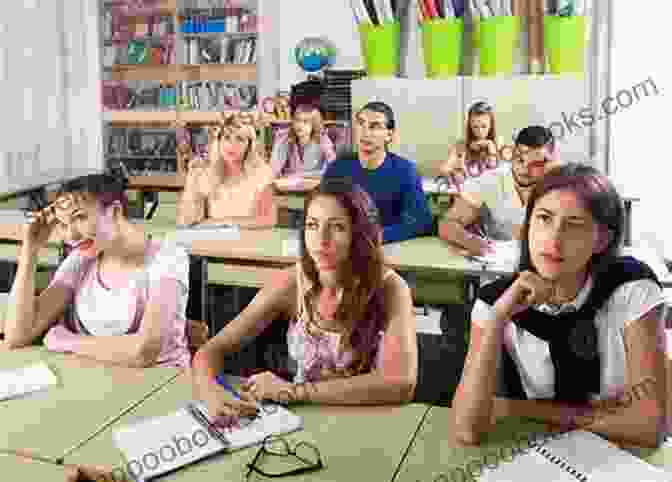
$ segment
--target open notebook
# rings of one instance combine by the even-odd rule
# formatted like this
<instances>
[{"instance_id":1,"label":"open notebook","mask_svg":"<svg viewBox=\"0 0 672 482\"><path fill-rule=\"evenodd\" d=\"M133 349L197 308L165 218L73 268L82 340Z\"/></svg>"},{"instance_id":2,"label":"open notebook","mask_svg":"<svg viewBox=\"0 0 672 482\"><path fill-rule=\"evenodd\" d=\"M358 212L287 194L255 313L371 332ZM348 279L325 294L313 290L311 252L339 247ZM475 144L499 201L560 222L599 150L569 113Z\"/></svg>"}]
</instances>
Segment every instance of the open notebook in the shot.
<instances>
[{"instance_id":1,"label":"open notebook","mask_svg":"<svg viewBox=\"0 0 672 482\"><path fill-rule=\"evenodd\" d=\"M199 225L188 227L179 227L173 232L167 234L166 238L189 249L192 243L196 241L234 241L240 239L240 230L237 225L222 224L218 225Z\"/></svg>"},{"instance_id":2,"label":"open notebook","mask_svg":"<svg viewBox=\"0 0 672 482\"><path fill-rule=\"evenodd\" d=\"M518 265L520 254L520 243L517 239L510 241L493 241L494 252L488 254L484 256L475 256L469 257L475 261L480 262L490 267L495 267L505 271L515 271Z\"/></svg>"},{"instance_id":3,"label":"open notebook","mask_svg":"<svg viewBox=\"0 0 672 482\"><path fill-rule=\"evenodd\" d=\"M148 480L219 453L251 446L260 443L266 436L284 434L298 430L303 427L302 419L282 406L273 404L265 404L260 416L253 419L241 418L240 428L232 429L217 428L212 424L205 405L200 402L190 402L187 406L170 415L146 419L132 425L116 430L113 434L114 444L124 455L127 462L128 474L139 480Z\"/></svg>"},{"instance_id":4,"label":"open notebook","mask_svg":"<svg viewBox=\"0 0 672 482\"><path fill-rule=\"evenodd\" d=\"M39 363L16 370L0 372L0 401L20 397L27 394L43 390L58 383L56 376L45 363Z\"/></svg>"},{"instance_id":5,"label":"open notebook","mask_svg":"<svg viewBox=\"0 0 672 482\"><path fill-rule=\"evenodd\" d=\"M516 482L525 480L551 482L669 482L672 478L671 474L649 464L593 433L582 430L576 430L560 435L549 442L532 447L527 453L518 455L510 462L501 460L495 469L484 468L478 482Z\"/></svg>"}]
</instances>

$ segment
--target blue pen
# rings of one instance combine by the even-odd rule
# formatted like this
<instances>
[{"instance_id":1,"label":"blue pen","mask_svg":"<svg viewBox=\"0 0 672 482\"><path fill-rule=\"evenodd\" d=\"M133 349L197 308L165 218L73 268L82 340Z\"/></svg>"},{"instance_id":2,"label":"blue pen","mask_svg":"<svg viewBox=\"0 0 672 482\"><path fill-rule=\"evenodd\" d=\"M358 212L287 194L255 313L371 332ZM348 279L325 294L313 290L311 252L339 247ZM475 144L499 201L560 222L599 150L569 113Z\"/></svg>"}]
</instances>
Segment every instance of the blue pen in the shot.
<instances>
[{"instance_id":1,"label":"blue pen","mask_svg":"<svg viewBox=\"0 0 672 482\"><path fill-rule=\"evenodd\" d=\"M226 390L232 394L236 399L240 400L241 398L240 396L237 392L226 380L226 376L222 374L220 374L215 377L216 382Z\"/></svg>"}]
</instances>

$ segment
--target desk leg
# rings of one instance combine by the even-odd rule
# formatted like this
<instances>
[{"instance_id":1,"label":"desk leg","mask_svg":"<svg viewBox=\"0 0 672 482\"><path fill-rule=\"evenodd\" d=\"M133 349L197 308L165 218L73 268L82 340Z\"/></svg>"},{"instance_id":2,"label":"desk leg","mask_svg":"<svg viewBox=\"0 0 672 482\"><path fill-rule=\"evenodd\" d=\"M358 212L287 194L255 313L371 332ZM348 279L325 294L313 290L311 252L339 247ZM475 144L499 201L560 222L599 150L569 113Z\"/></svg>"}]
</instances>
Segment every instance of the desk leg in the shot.
<instances>
[{"instance_id":1,"label":"desk leg","mask_svg":"<svg viewBox=\"0 0 672 482\"><path fill-rule=\"evenodd\" d=\"M209 327L211 337L215 335L213 329L215 325L214 320L212 320L211 312L209 309L210 305L208 297L208 261L206 257L199 257L200 261L199 265L201 272L201 283L200 287L201 297L201 315L204 321L206 321Z\"/></svg>"},{"instance_id":2,"label":"desk leg","mask_svg":"<svg viewBox=\"0 0 672 482\"><path fill-rule=\"evenodd\" d=\"M624 246L631 246L632 240L632 201L627 198L624 202L625 229L624 238Z\"/></svg>"},{"instance_id":3,"label":"desk leg","mask_svg":"<svg viewBox=\"0 0 672 482\"><path fill-rule=\"evenodd\" d=\"M157 197L155 201L153 201L150 209L146 216L145 220L151 220L159 204L159 197L157 194Z\"/></svg>"}]
</instances>

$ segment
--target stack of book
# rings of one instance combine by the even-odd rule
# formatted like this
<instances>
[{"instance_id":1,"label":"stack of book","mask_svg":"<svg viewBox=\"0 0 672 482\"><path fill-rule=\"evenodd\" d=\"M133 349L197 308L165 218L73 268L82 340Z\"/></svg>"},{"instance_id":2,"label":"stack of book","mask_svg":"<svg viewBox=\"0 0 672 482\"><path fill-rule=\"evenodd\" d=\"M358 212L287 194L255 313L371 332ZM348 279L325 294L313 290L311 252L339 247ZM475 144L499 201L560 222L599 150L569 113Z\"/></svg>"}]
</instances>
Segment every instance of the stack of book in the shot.
<instances>
[{"instance_id":1,"label":"stack of book","mask_svg":"<svg viewBox=\"0 0 672 482\"><path fill-rule=\"evenodd\" d=\"M366 75L365 70L325 70L325 87L322 95L321 104L325 111L336 114L337 120L350 121L352 113L351 96L351 81L354 79L360 79Z\"/></svg>"},{"instance_id":2,"label":"stack of book","mask_svg":"<svg viewBox=\"0 0 672 482\"><path fill-rule=\"evenodd\" d=\"M185 56L186 64L196 65L209 64L248 64L255 63L257 58L256 38L253 36L238 38L233 38L229 36L224 36L220 38L190 38L185 41Z\"/></svg>"}]
</instances>

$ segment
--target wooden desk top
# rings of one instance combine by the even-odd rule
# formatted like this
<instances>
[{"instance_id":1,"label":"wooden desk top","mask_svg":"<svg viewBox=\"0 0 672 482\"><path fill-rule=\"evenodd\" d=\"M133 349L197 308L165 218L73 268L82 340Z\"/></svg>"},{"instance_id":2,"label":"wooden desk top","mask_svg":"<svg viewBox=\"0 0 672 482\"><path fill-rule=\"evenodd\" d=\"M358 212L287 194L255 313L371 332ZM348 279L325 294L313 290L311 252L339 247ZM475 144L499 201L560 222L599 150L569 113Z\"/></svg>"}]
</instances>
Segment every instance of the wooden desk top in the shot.
<instances>
[{"instance_id":1,"label":"wooden desk top","mask_svg":"<svg viewBox=\"0 0 672 482\"><path fill-rule=\"evenodd\" d=\"M285 436L291 444L303 441L314 444L319 450L325 465L324 469L287 479L293 481L330 482L347 480L390 481L428 407L421 404L408 404L401 406L339 406L313 405L293 406L290 410L303 417L304 429ZM65 464L89 464L108 468L123 467L125 463L123 457L113 443L112 434L115 429L148 417L168 415L182 407L188 401L192 399L192 388L186 376L181 376L155 394L88 443L65 457ZM248 464L259 447L251 447L230 453L218 455L166 476L166 480L195 482L231 480L242 480ZM366 464L352 463L358 460L366 460ZM250 481L263 479L251 477ZM287 469L283 464L279 470Z\"/></svg>"},{"instance_id":2,"label":"wooden desk top","mask_svg":"<svg viewBox=\"0 0 672 482\"><path fill-rule=\"evenodd\" d=\"M308 177L292 176L290 177L283 177L274 180L274 186L278 194L285 194L304 195L319 186L321 179L318 177Z\"/></svg>"},{"instance_id":3,"label":"wooden desk top","mask_svg":"<svg viewBox=\"0 0 672 482\"><path fill-rule=\"evenodd\" d=\"M136 369L103 364L83 357L46 351L42 346L10 351L0 350L0 365L4 369L17 369L33 363L46 362L58 378L58 385L20 399L0 401L0 452L4 449L20 449L37 456L55 460L116 419L155 390L179 375L179 370L174 368L158 368Z\"/></svg>"},{"instance_id":4,"label":"wooden desk top","mask_svg":"<svg viewBox=\"0 0 672 482\"><path fill-rule=\"evenodd\" d=\"M136 176L129 176L128 180L129 182L128 189L135 189L144 191L167 192L178 192L183 190L186 177L185 175L171 174L164 175Z\"/></svg>"}]
</instances>

